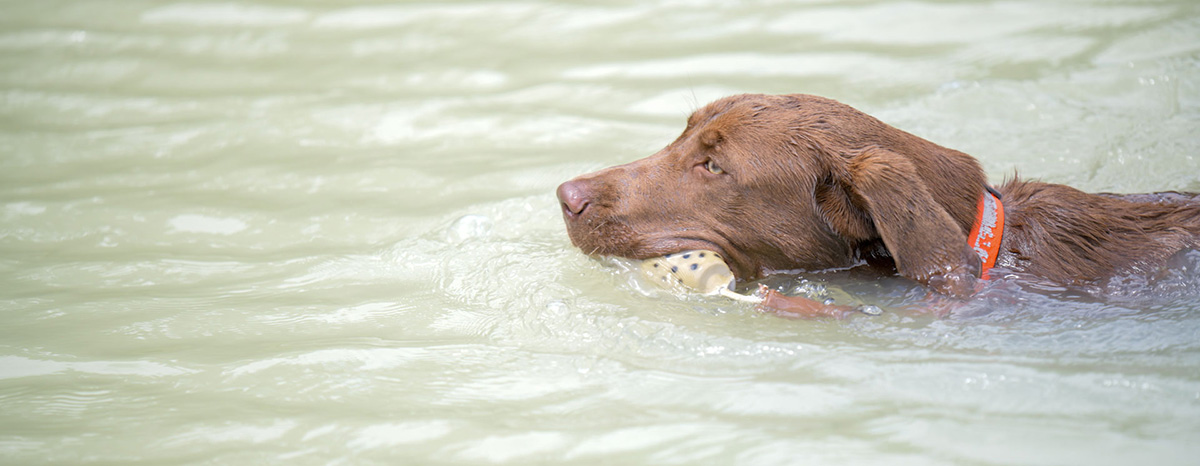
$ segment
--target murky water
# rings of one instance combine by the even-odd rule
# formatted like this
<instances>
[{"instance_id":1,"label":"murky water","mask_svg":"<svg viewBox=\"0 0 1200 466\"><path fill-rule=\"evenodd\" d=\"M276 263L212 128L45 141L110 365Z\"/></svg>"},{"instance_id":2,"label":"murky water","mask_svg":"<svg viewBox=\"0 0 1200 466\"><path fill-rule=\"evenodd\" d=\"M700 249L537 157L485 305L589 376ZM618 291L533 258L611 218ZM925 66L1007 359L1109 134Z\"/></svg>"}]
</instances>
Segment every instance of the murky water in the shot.
<instances>
[{"instance_id":1,"label":"murky water","mask_svg":"<svg viewBox=\"0 0 1200 466\"><path fill-rule=\"evenodd\" d=\"M0 19L0 463L434 464L467 463L735 464L1192 464L1200 454L1200 282L1185 257L1178 277L1131 285L1107 300L999 279L979 300L941 319L920 311L926 292L901 279L870 279L853 271L775 278L777 286L837 289L890 309L883 317L829 321L786 321L733 302L646 292L627 271L583 257L567 240L552 190L570 176L648 155L677 136L690 109L725 94L807 92L840 99L909 131L979 157L995 182L1014 172L1098 191L1200 190L1200 4L1191 1L823 2L726 2L663 0L630 2L170 2L92 0L3 2Z\"/></svg>"}]
</instances>

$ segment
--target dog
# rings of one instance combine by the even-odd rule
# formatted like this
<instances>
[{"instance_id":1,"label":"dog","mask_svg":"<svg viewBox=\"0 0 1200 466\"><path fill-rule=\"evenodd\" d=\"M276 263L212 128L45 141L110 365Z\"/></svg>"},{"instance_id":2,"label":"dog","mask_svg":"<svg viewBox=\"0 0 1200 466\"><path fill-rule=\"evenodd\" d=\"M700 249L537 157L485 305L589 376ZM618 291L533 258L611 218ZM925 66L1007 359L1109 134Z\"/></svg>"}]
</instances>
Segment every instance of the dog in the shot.
<instances>
[{"instance_id":1,"label":"dog","mask_svg":"<svg viewBox=\"0 0 1200 466\"><path fill-rule=\"evenodd\" d=\"M941 294L962 298L971 296L993 268L1068 286L1100 286L1121 275L1152 273L1165 267L1173 255L1200 247L1200 194L1176 192L1128 195L1084 192L1067 186L1015 178L993 188L975 158L893 127L838 101L811 95L746 95L722 98L692 113L682 134L665 148L646 158L574 178L558 186L557 194L571 242L588 254L644 259L691 249L713 250L725 257L738 280L753 280L778 271L817 270L849 267L864 263L880 264Z\"/></svg>"}]
</instances>

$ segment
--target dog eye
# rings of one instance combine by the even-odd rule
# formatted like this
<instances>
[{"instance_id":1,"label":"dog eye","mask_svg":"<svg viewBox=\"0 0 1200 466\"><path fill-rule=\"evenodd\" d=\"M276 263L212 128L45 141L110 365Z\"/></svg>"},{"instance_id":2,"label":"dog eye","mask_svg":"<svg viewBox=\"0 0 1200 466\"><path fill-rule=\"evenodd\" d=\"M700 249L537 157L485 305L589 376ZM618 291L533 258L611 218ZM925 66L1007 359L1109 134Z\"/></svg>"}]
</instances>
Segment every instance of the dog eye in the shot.
<instances>
[{"instance_id":1,"label":"dog eye","mask_svg":"<svg viewBox=\"0 0 1200 466\"><path fill-rule=\"evenodd\" d=\"M705 169L714 174L721 174L725 171L717 165L713 160L709 159L704 165Z\"/></svg>"}]
</instances>

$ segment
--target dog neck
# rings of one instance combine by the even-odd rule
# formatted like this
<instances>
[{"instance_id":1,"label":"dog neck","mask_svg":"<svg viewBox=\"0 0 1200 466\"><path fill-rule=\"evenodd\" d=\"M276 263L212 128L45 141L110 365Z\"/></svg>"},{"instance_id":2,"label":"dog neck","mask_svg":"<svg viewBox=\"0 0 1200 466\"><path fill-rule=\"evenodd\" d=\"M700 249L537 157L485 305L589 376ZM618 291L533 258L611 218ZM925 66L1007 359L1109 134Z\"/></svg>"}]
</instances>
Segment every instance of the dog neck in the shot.
<instances>
[{"instance_id":1,"label":"dog neck","mask_svg":"<svg viewBox=\"0 0 1200 466\"><path fill-rule=\"evenodd\" d=\"M987 186L978 202L977 215L968 238L968 243L981 259L981 278L987 279L989 271L995 264L999 251L1004 229L1004 208L998 192Z\"/></svg>"}]
</instances>

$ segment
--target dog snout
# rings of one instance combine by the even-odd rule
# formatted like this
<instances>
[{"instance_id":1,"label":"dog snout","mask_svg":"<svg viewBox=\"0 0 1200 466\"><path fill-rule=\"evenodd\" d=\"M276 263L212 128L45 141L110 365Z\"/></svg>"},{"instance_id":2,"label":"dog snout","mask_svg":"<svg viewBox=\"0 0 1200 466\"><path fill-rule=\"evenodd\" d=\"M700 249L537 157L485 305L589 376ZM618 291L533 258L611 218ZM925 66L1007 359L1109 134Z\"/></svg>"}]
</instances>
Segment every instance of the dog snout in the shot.
<instances>
[{"instance_id":1,"label":"dog snout","mask_svg":"<svg viewBox=\"0 0 1200 466\"><path fill-rule=\"evenodd\" d=\"M571 180L560 185L557 190L557 196L561 203L565 215L571 218L581 215L588 207L591 203L592 194L586 183L580 180Z\"/></svg>"}]
</instances>

